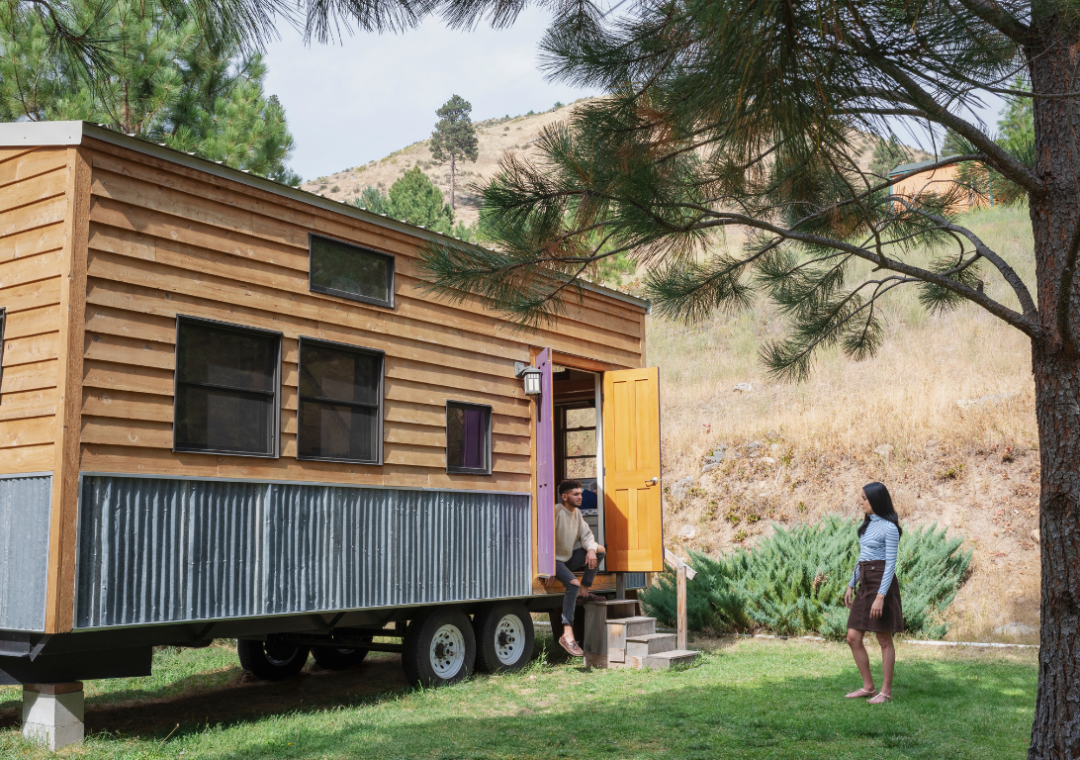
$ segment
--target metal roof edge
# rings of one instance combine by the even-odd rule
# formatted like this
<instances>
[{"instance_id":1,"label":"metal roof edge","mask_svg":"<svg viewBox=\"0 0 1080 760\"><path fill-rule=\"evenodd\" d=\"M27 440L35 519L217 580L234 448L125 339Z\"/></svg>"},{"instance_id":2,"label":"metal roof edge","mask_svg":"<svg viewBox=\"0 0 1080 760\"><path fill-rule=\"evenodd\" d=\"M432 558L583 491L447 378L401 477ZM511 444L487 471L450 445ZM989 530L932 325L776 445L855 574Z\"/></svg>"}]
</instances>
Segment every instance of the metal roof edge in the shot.
<instances>
[{"instance_id":1,"label":"metal roof edge","mask_svg":"<svg viewBox=\"0 0 1080 760\"><path fill-rule=\"evenodd\" d=\"M923 161L904 164L896 166L889 173L889 177L891 178L899 174L903 174L916 172L921 168L945 161L955 156L942 156L944 157L928 159ZM943 166L937 168L945 168Z\"/></svg>"},{"instance_id":2,"label":"metal roof edge","mask_svg":"<svg viewBox=\"0 0 1080 760\"><path fill-rule=\"evenodd\" d=\"M361 209L346 203L333 200L203 158L88 122L67 121L63 122L19 122L0 124L0 147L67 145L79 145L87 137L152 156L332 212L345 215L387 229L436 243L463 245L461 240ZM598 284L579 280L582 289L645 309L646 313L651 313L651 302Z\"/></svg>"},{"instance_id":3,"label":"metal roof edge","mask_svg":"<svg viewBox=\"0 0 1080 760\"><path fill-rule=\"evenodd\" d=\"M9 148L17 147L64 146L77 145L81 143L85 123L81 121L60 121L42 122L20 121L0 124L0 147Z\"/></svg>"}]
</instances>

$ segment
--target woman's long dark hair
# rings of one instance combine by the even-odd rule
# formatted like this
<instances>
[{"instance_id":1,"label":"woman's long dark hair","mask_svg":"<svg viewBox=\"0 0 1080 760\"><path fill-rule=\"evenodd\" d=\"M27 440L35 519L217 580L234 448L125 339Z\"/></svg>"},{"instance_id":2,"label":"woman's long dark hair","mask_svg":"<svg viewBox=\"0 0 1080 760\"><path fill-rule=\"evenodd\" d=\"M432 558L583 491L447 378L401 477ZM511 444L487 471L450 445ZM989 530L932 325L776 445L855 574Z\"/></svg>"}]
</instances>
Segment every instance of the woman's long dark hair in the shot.
<instances>
[{"instance_id":1,"label":"woman's long dark hair","mask_svg":"<svg viewBox=\"0 0 1080 760\"><path fill-rule=\"evenodd\" d=\"M873 482L863 486L863 492L870 504L872 510L875 515L894 524L897 528L899 535L903 532L889 492L885 485L879 482ZM858 536L862 536L870 523L871 515L867 515L858 530Z\"/></svg>"}]
</instances>

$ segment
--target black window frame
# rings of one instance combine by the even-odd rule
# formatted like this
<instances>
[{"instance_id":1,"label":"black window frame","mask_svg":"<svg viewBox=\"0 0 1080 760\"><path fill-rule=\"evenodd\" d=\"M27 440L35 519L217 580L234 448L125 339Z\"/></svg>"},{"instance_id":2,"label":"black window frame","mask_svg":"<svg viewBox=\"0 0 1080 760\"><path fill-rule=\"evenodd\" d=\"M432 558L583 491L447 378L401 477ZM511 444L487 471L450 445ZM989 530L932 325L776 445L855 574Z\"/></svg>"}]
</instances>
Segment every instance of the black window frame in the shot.
<instances>
[{"instance_id":1,"label":"black window frame","mask_svg":"<svg viewBox=\"0 0 1080 760\"><path fill-rule=\"evenodd\" d=\"M282 378L283 344L283 333L266 329L209 319L178 314L176 319L174 355L175 365L174 374L172 451L175 453L198 454L276 459L280 458ZM273 397L272 428L270 434L272 453L255 453L199 448L178 447L176 438L177 420L177 410L180 386L185 385L199 387L229 388L230 387L181 381L179 356L180 344L180 331L182 323L193 323L241 333L255 333L276 338L277 356L273 366L275 374L271 384ZM261 393L248 389L234 389L249 393Z\"/></svg>"},{"instance_id":2,"label":"black window frame","mask_svg":"<svg viewBox=\"0 0 1080 760\"><path fill-rule=\"evenodd\" d=\"M396 271L395 264L396 256L354 243L325 235L309 233L309 291L324 294L391 309L395 309L395 285ZM313 281L314 261L314 248L313 241L317 238L354 249L365 254L382 258L387 261L387 286L388 300L382 300L347 291L340 290L317 284Z\"/></svg>"},{"instance_id":3,"label":"black window frame","mask_svg":"<svg viewBox=\"0 0 1080 760\"><path fill-rule=\"evenodd\" d=\"M384 446L385 384L385 351L339 342L301 336L299 340L297 368L297 436L296 459L302 461L321 461L379 466L383 465ZM380 360L377 396L378 400L377 429L377 455L375 460L370 461L357 459L301 455L300 436L301 423L300 419L302 406L301 401L305 399L318 402L369 408L373 405L316 397L306 397L301 394L300 376L302 372L303 348L305 344L321 345L334 349L377 356Z\"/></svg>"},{"instance_id":4,"label":"black window frame","mask_svg":"<svg viewBox=\"0 0 1080 760\"><path fill-rule=\"evenodd\" d=\"M446 437L446 444L444 448L446 465L446 473L451 474L468 474L489 476L493 474L493 406L454 399L446 399L445 405L446 423L445 433ZM451 406L478 408L486 411L485 450L485 468L472 468L456 466L451 466L449 462L449 416Z\"/></svg>"}]
</instances>

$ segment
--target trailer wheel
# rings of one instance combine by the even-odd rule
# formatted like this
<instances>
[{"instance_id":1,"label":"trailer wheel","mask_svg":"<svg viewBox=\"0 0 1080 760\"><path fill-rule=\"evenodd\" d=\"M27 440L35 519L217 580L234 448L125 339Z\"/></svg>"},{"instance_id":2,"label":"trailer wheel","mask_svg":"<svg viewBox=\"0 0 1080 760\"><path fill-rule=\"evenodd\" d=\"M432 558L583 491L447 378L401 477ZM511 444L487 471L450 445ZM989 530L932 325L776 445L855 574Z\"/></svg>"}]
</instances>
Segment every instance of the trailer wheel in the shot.
<instances>
[{"instance_id":1,"label":"trailer wheel","mask_svg":"<svg viewBox=\"0 0 1080 760\"><path fill-rule=\"evenodd\" d=\"M426 614L411 620L405 635L402 661L407 679L412 683L428 686L439 686L455 683L467 677L473 668L476 655L476 642L472 626L467 615L458 608L435 608Z\"/></svg>"},{"instance_id":2,"label":"trailer wheel","mask_svg":"<svg viewBox=\"0 0 1080 760\"><path fill-rule=\"evenodd\" d=\"M237 650L241 666L261 680L280 681L293 677L301 671L307 661L309 651L308 647L282 643L240 639L237 643Z\"/></svg>"},{"instance_id":3,"label":"trailer wheel","mask_svg":"<svg viewBox=\"0 0 1080 760\"><path fill-rule=\"evenodd\" d=\"M482 672L507 672L519 670L530 661L533 653L534 630L531 616L525 606L519 602L506 602L485 607L473 617L473 627L477 642L476 669Z\"/></svg>"},{"instance_id":4,"label":"trailer wheel","mask_svg":"<svg viewBox=\"0 0 1080 760\"><path fill-rule=\"evenodd\" d=\"M345 648L330 646L313 646L312 654L317 664L323 669L340 671L359 665L366 657L369 650L362 648ZM371 637L365 637L367 641L371 642Z\"/></svg>"}]
</instances>

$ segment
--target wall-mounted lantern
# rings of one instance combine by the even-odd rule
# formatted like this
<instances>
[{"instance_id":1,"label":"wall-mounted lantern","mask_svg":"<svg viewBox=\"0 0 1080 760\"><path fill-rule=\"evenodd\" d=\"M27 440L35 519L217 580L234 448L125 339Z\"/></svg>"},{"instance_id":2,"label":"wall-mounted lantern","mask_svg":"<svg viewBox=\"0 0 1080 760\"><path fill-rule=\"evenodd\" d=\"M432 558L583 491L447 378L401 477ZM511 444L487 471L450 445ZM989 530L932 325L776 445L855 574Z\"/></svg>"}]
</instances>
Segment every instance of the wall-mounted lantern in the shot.
<instances>
[{"instance_id":1,"label":"wall-mounted lantern","mask_svg":"<svg viewBox=\"0 0 1080 760\"><path fill-rule=\"evenodd\" d=\"M515 366L515 375L523 379L524 391L526 396L539 396L542 392L541 380L542 374L539 369L516 361Z\"/></svg>"}]
</instances>

